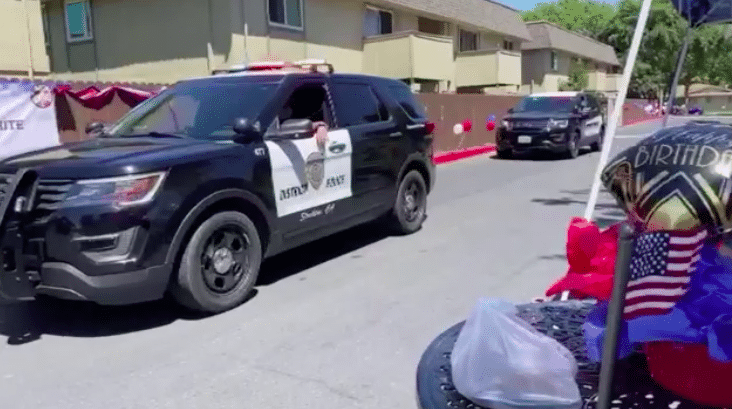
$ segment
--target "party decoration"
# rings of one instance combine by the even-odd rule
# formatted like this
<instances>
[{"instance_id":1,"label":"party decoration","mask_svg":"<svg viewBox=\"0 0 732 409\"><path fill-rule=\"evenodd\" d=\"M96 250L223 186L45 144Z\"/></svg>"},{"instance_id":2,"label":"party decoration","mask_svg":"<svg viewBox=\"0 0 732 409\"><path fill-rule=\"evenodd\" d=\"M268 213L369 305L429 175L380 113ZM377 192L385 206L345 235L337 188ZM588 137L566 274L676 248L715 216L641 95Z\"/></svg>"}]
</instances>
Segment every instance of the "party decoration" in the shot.
<instances>
[{"instance_id":1,"label":"party decoration","mask_svg":"<svg viewBox=\"0 0 732 409\"><path fill-rule=\"evenodd\" d=\"M459 123L457 124L455 124L453 128L453 131L455 135L459 135L463 133L464 132L464 128L463 124Z\"/></svg>"},{"instance_id":2,"label":"party decoration","mask_svg":"<svg viewBox=\"0 0 732 409\"><path fill-rule=\"evenodd\" d=\"M472 129L472 121L468 119L467 119L462 122L462 125L464 132L470 132Z\"/></svg>"},{"instance_id":3,"label":"party decoration","mask_svg":"<svg viewBox=\"0 0 732 409\"><path fill-rule=\"evenodd\" d=\"M666 389L697 403L714 407L730 407L732 403L732 389L728 386L732 385L732 362L721 362L709 357L708 348L703 345L675 342L654 342L646 345L645 349L648 365L652 378Z\"/></svg>"},{"instance_id":4,"label":"party decoration","mask_svg":"<svg viewBox=\"0 0 732 409\"><path fill-rule=\"evenodd\" d=\"M486 129L489 131L493 131L495 128L495 122L492 121L488 121L486 125Z\"/></svg>"},{"instance_id":5,"label":"party decoration","mask_svg":"<svg viewBox=\"0 0 732 409\"><path fill-rule=\"evenodd\" d=\"M567 234L566 250L569 267L567 274L548 289L545 295L550 296L567 291L576 298L590 297L600 300L608 300L611 295L617 245L619 224L614 225L607 229L601 231L595 223L577 217L572 219Z\"/></svg>"},{"instance_id":6,"label":"party decoration","mask_svg":"<svg viewBox=\"0 0 732 409\"><path fill-rule=\"evenodd\" d=\"M716 245L707 242L699 253L699 260L696 264L688 282L688 291L667 313L659 315L641 315L636 318L624 319L620 340L618 358L625 358L633 352L635 346L645 343L660 341L680 342L705 345L711 358L721 362L732 362L732 294L732 259L721 254ZM601 301L589 315L583 327L590 360L596 362L601 360L608 301Z\"/></svg>"},{"instance_id":7,"label":"party decoration","mask_svg":"<svg viewBox=\"0 0 732 409\"><path fill-rule=\"evenodd\" d=\"M490 114L492 115L488 116L487 121L488 122L495 122L496 118L494 114Z\"/></svg>"},{"instance_id":8,"label":"party decoration","mask_svg":"<svg viewBox=\"0 0 732 409\"><path fill-rule=\"evenodd\" d=\"M712 121L695 121L685 125L663 129L622 152L603 169L602 182L632 219L639 222L648 230L687 231L703 226L713 233L732 232L732 182L730 178L732 171L732 126Z\"/></svg>"}]
</instances>

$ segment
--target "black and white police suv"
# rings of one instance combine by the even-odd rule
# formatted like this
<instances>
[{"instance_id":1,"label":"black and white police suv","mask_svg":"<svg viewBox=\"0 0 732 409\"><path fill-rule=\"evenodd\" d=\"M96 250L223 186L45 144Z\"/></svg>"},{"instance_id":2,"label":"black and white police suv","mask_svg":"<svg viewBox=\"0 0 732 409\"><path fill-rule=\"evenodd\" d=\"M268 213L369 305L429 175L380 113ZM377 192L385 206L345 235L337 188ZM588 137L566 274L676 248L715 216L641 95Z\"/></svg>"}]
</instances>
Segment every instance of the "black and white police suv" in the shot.
<instances>
[{"instance_id":1,"label":"black and white police suv","mask_svg":"<svg viewBox=\"0 0 732 409\"><path fill-rule=\"evenodd\" d=\"M537 93L522 98L517 105L509 110L496 134L497 156L504 158L510 157L515 153L527 153L541 151L564 154L570 158L577 158L582 147L589 146L594 150L600 150L605 130L606 117L595 94L583 92L555 92L553 93Z\"/></svg>"},{"instance_id":2,"label":"black and white police suv","mask_svg":"<svg viewBox=\"0 0 732 409\"><path fill-rule=\"evenodd\" d=\"M182 81L134 108L116 123L107 128L89 127L96 137L90 140L23 154L0 161L0 295L11 300L28 300L40 294L108 305L129 304L162 298L168 290L180 304L192 309L213 313L230 309L244 301L256 281L262 259L360 224L382 218L404 235L417 231L425 220L427 197L435 181L432 153L432 125L409 88L403 82L374 76L334 73L330 64L308 62L299 64L258 64L241 71Z\"/></svg>"}]
</instances>

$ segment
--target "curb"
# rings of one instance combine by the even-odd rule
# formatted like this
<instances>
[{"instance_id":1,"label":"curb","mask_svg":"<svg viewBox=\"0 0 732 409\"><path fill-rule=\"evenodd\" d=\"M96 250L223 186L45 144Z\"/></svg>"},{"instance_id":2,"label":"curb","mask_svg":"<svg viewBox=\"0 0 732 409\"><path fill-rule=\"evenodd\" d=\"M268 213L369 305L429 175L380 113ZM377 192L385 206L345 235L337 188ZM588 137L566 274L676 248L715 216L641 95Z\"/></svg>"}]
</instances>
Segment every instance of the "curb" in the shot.
<instances>
[{"instance_id":1,"label":"curb","mask_svg":"<svg viewBox=\"0 0 732 409\"><path fill-rule=\"evenodd\" d=\"M649 122L653 121L660 120L663 118L661 117L651 117L653 118L648 118L637 120L631 122L625 123L622 125L623 127L628 126L635 125L641 123Z\"/></svg>"},{"instance_id":2,"label":"curb","mask_svg":"<svg viewBox=\"0 0 732 409\"><path fill-rule=\"evenodd\" d=\"M435 153L433 157L433 163L438 164L443 164L467 158L487 153L494 152L497 147L493 144L482 145L454 151L440 152Z\"/></svg>"}]
</instances>

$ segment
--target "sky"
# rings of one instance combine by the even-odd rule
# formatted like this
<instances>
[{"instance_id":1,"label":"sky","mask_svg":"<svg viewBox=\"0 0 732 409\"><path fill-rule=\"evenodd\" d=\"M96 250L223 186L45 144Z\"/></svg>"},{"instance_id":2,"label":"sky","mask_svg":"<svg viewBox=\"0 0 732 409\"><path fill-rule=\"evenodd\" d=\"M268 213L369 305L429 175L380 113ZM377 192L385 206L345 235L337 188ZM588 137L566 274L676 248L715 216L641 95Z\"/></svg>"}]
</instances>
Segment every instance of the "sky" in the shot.
<instances>
[{"instance_id":1,"label":"sky","mask_svg":"<svg viewBox=\"0 0 732 409\"><path fill-rule=\"evenodd\" d=\"M498 0L498 2L502 3L521 11L525 11L533 9L536 5L540 3L547 2L546 0L542 1L543 0ZM618 0L605 0L602 2L614 4Z\"/></svg>"}]
</instances>

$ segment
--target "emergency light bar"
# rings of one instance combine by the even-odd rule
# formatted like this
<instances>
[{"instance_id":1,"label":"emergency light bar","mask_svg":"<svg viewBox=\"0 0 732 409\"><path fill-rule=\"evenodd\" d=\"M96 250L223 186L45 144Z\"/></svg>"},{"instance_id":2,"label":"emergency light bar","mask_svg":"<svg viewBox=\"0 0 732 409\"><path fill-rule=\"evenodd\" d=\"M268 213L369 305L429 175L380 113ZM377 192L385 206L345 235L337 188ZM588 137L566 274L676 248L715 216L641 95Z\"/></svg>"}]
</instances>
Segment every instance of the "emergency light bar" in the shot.
<instances>
[{"instance_id":1,"label":"emergency light bar","mask_svg":"<svg viewBox=\"0 0 732 409\"><path fill-rule=\"evenodd\" d=\"M230 68L215 70L213 71L213 75L230 73L235 73L247 71L274 71L291 69L298 70L304 70L315 73L320 72L319 67L325 67L328 74L332 74L335 71L333 65L328 63L324 60L316 59L307 59L302 61L292 62L277 61L273 62L268 61L262 62L255 62L244 65L237 65Z\"/></svg>"}]
</instances>

